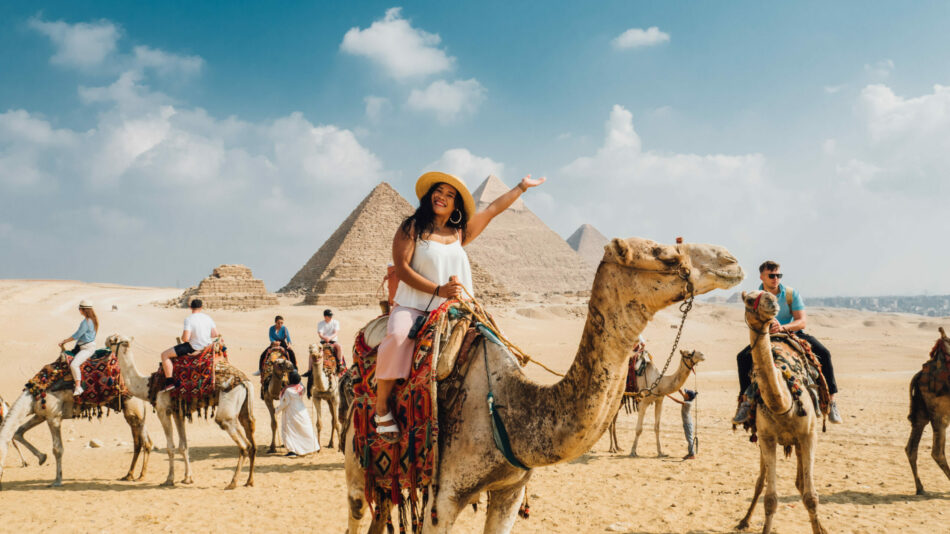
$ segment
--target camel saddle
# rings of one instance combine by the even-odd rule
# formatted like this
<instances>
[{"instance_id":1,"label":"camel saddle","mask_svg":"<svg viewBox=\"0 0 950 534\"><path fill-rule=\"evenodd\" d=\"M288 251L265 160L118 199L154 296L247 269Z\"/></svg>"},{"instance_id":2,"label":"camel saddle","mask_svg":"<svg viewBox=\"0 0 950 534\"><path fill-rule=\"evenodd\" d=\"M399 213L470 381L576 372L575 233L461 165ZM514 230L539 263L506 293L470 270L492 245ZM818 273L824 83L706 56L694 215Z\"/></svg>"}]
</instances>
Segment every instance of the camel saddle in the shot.
<instances>
[{"instance_id":1,"label":"camel saddle","mask_svg":"<svg viewBox=\"0 0 950 534\"><path fill-rule=\"evenodd\" d=\"M917 380L921 388L928 391L932 394L937 396L941 396L950 394L950 354L945 349L946 342L941 328L941 338L937 340L935 345L931 350L929 360L923 364L922 369Z\"/></svg>"},{"instance_id":2,"label":"camel saddle","mask_svg":"<svg viewBox=\"0 0 950 534\"><path fill-rule=\"evenodd\" d=\"M169 392L175 408L184 416L190 417L192 413L204 409L205 416L217 405L216 383L220 383L226 392L248 378L227 362L227 348L219 338L199 353L177 357L173 360L173 377L177 386ZM149 379L149 401L155 407L158 394L164 385L164 373L160 363L158 369Z\"/></svg>"},{"instance_id":3,"label":"camel saddle","mask_svg":"<svg viewBox=\"0 0 950 534\"><path fill-rule=\"evenodd\" d=\"M352 417L344 418L344 425L354 424L354 449L360 457L366 477L366 497L370 506L383 498L389 498L405 512L404 505L408 502L413 531L421 524L426 488L436 479L438 466L438 451L440 439L457 431L460 423L454 416L462 400L461 387L470 364L472 350L478 337L484 335L453 299L431 312L418 335L408 378L397 382L393 392L393 413L401 430L398 443L389 443L376 434L374 421L376 400L375 395L375 376L377 348L385 333L388 316L378 317L358 333L353 351L354 361L348 377L353 383Z\"/></svg>"},{"instance_id":4,"label":"camel saddle","mask_svg":"<svg viewBox=\"0 0 950 534\"><path fill-rule=\"evenodd\" d=\"M108 349L99 349L86 361L80 366L83 393L73 399L74 414L89 418L103 415L103 409L121 410L121 401L130 397L122 377L117 355ZM63 351L57 360L44 366L25 386L34 398L38 399L44 407L47 394L76 388L69 366L75 356L76 351Z\"/></svg>"}]
</instances>

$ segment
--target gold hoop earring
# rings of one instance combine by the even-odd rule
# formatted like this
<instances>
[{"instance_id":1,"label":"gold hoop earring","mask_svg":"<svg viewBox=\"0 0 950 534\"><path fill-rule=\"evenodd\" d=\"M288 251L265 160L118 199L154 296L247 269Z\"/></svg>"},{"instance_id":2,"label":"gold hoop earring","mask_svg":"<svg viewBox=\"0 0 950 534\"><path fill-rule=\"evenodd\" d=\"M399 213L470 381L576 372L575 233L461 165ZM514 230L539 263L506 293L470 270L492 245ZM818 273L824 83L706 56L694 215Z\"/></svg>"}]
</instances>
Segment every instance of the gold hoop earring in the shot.
<instances>
[{"instance_id":1,"label":"gold hoop earring","mask_svg":"<svg viewBox=\"0 0 950 534\"><path fill-rule=\"evenodd\" d=\"M449 222L453 224L458 224L461 222L462 218L462 213L459 209L455 209L453 213L453 215L458 212L458 216L457 220L449 219Z\"/></svg>"}]
</instances>

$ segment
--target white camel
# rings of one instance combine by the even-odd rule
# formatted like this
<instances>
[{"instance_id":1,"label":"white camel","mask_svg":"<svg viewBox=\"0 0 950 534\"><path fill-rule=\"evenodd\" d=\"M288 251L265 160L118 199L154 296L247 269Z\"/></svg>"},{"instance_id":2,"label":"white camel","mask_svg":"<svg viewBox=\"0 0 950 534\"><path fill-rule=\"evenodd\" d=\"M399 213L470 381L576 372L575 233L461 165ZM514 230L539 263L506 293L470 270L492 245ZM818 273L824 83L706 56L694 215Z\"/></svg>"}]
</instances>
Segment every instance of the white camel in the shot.
<instances>
[{"instance_id":1,"label":"white camel","mask_svg":"<svg viewBox=\"0 0 950 534\"><path fill-rule=\"evenodd\" d=\"M340 440L340 427L338 419L338 412L340 380L336 372L324 367L324 358L333 358L332 347L326 343L322 348L317 344L311 344L309 348L311 368L313 375L313 381L311 389L312 400L315 411L316 437L319 443L322 426L322 401L326 402L329 408L331 416L331 424L329 448L334 448L334 433Z\"/></svg>"},{"instance_id":2,"label":"white camel","mask_svg":"<svg viewBox=\"0 0 950 534\"><path fill-rule=\"evenodd\" d=\"M213 394L217 396L217 406L215 412L215 421L237 444L239 451L238 461L232 479L225 489L234 489L245 459L249 458L249 473L245 486L253 486L253 482L256 448L254 437L255 421L251 404L253 396L253 385L245 374L225 360L215 362L215 390ZM193 483L186 432L185 415L178 410L169 392L159 392L153 405L165 432L169 465L168 475L162 486L174 486L174 465L175 453L173 420L179 436L177 451L181 454L185 465L183 484ZM106 346L115 351L130 393L140 399L148 399L150 375L143 375L138 371L130 347L132 340L116 334L106 339Z\"/></svg>"}]
</instances>

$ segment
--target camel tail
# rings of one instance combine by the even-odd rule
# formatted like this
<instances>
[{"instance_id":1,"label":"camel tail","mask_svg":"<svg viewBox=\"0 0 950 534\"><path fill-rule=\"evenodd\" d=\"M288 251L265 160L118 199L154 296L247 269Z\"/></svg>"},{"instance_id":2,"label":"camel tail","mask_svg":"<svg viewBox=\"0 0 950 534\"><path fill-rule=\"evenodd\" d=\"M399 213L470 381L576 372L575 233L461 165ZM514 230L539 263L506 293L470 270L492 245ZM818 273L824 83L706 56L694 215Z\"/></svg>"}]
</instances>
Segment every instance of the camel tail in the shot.
<instances>
[{"instance_id":1,"label":"camel tail","mask_svg":"<svg viewBox=\"0 0 950 534\"><path fill-rule=\"evenodd\" d=\"M910 408L908 416L908 420L913 423L916 421L919 415L924 414L929 418L929 412L921 394L919 383L922 373L922 371L914 375L910 383Z\"/></svg>"}]
</instances>

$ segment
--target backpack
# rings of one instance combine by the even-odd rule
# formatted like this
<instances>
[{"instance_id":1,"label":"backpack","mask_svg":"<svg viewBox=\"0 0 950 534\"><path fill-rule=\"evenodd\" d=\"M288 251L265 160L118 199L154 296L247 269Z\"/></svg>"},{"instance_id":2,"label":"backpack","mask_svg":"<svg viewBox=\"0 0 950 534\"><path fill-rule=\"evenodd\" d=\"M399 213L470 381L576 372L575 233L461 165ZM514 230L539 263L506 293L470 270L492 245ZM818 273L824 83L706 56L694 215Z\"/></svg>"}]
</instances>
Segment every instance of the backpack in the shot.
<instances>
[{"instance_id":1,"label":"backpack","mask_svg":"<svg viewBox=\"0 0 950 534\"><path fill-rule=\"evenodd\" d=\"M785 286L786 299L786 303L790 313L792 312L792 306L794 298L794 289L789 286Z\"/></svg>"}]
</instances>

